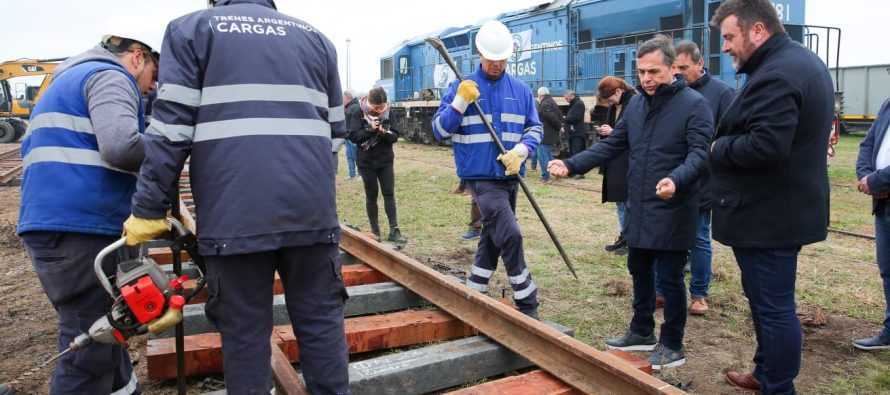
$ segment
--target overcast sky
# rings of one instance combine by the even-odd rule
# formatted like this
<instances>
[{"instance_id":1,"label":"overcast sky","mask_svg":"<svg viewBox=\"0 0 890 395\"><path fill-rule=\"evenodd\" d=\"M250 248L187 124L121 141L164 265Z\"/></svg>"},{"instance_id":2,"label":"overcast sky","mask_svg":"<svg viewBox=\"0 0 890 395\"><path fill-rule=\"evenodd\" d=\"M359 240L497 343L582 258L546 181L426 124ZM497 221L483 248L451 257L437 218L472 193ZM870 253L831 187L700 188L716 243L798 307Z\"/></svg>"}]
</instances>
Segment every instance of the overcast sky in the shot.
<instances>
[{"instance_id":1,"label":"overcast sky","mask_svg":"<svg viewBox=\"0 0 890 395\"><path fill-rule=\"evenodd\" d=\"M499 13L528 7L543 2L539 0L451 0L445 1L409 0L277 0L278 10L308 22L326 35L338 48L342 84L346 87L346 39L351 39L350 52L352 89L365 92L379 77L380 56L405 39L450 26L464 26ZM0 61L22 58L48 58L74 55L96 44L104 33L129 31L160 43L167 22L176 17L205 7L205 0L31 0L15 2L15 6L5 0L0 50ZM842 29L841 65L890 64L890 55L884 42L890 0L806 0L806 20L808 24L834 26Z\"/></svg>"}]
</instances>

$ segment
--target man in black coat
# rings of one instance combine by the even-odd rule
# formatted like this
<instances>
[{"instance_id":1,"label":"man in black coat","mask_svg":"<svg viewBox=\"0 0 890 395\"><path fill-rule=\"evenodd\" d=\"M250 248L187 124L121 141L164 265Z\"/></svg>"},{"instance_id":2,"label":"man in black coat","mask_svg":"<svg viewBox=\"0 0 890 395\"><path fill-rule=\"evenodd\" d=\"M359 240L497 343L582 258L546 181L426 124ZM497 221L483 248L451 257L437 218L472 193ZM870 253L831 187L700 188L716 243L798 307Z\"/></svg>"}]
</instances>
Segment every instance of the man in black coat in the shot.
<instances>
[{"instance_id":1,"label":"man in black coat","mask_svg":"<svg viewBox=\"0 0 890 395\"><path fill-rule=\"evenodd\" d=\"M773 6L769 0L729 0L718 7L710 26L720 28L724 40L723 51L731 54L738 72L747 74L747 81L719 123L711 147L711 186L714 200L713 215L713 238L732 248L741 272L742 285L750 305L758 345L753 359L756 365L753 373L728 372L725 377L729 383L743 388L758 389L764 394L794 394L793 380L799 372L802 340L800 324L796 315L795 294L797 256L801 246L826 239L829 216L829 189L827 173L826 150L833 114L833 86L826 66L814 53L795 42L786 34Z\"/></svg>"},{"instance_id":2,"label":"man in black coat","mask_svg":"<svg viewBox=\"0 0 890 395\"><path fill-rule=\"evenodd\" d=\"M700 179L701 196L697 237L695 244L690 251L690 267L691 277L689 287L692 302L689 309L689 313L695 315L705 315L709 309L706 301L712 276L712 257L710 225L711 219L711 206L709 173L706 168ZM686 78L688 86L701 94L707 101L714 116L715 123L720 120L734 97L734 91L724 82L716 78L712 79L704 65L704 60L698 46L692 41L682 40L674 47L678 57L675 62L676 70ZM661 291L658 286L657 269L656 272L656 294L661 296Z\"/></svg>"},{"instance_id":3,"label":"man in black coat","mask_svg":"<svg viewBox=\"0 0 890 395\"><path fill-rule=\"evenodd\" d=\"M567 90L564 95L564 99L569 103L569 107L563 121L564 125L563 130L567 137L571 155L575 155L583 151L585 147L585 142L587 134L585 129L584 120L586 109L585 105L581 99L575 95L574 90ZM584 178L584 174L577 174L572 177L578 179Z\"/></svg>"},{"instance_id":4,"label":"man in black coat","mask_svg":"<svg viewBox=\"0 0 890 395\"><path fill-rule=\"evenodd\" d=\"M713 127L713 117L705 100L700 94L686 87L685 79L670 74L675 54L668 37L659 36L640 45L637 50L637 65L641 94L632 97L623 116L609 136L580 154L565 161L553 161L550 165L551 174L558 177L582 173L605 163L625 150L629 151L628 196L626 235L628 250L628 267L634 286L633 318L624 337L606 340L607 347L627 350L655 350L648 360L655 370L685 364L683 341L686 319L686 293L683 277L687 251L693 244L697 230L699 177L706 167L708 137ZM660 339L656 340L654 329L655 296L653 266L658 263L665 300L664 317Z\"/></svg>"},{"instance_id":5,"label":"man in black coat","mask_svg":"<svg viewBox=\"0 0 890 395\"><path fill-rule=\"evenodd\" d=\"M551 151L552 145L559 143L559 131L563 121L563 117L555 101L550 95L548 87L540 87L537 92L539 101L538 110L538 116L543 125L544 133L542 140L538 147L536 157L540 164L541 170L541 180L548 185L551 181L549 172L547 170L547 165L553 158Z\"/></svg>"}]
</instances>

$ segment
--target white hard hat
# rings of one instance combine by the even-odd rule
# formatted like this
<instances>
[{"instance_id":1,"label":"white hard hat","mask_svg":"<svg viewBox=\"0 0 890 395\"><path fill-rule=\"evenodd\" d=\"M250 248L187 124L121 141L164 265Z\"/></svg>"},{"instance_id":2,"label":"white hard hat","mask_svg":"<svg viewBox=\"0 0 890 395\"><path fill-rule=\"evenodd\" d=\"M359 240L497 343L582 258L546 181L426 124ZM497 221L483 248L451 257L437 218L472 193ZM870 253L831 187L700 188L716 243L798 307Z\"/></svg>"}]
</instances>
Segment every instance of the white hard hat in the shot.
<instances>
[{"instance_id":1,"label":"white hard hat","mask_svg":"<svg viewBox=\"0 0 890 395\"><path fill-rule=\"evenodd\" d=\"M134 38L128 35L112 34L103 35L100 45L107 50L113 53L119 53L125 51L134 43L136 43L147 48L156 63L159 58L159 54L160 46L157 46L149 40L140 39Z\"/></svg>"},{"instance_id":2,"label":"white hard hat","mask_svg":"<svg viewBox=\"0 0 890 395\"><path fill-rule=\"evenodd\" d=\"M547 95L551 94L550 93L549 89L546 87L542 86L537 90L537 94L540 96Z\"/></svg>"},{"instance_id":3,"label":"white hard hat","mask_svg":"<svg viewBox=\"0 0 890 395\"><path fill-rule=\"evenodd\" d=\"M481 55L486 59L496 61L505 60L510 57L514 49L514 42L512 34L504 24L496 20L490 20L481 26L476 36L475 40L476 46Z\"/></svg>"}]
</instances>

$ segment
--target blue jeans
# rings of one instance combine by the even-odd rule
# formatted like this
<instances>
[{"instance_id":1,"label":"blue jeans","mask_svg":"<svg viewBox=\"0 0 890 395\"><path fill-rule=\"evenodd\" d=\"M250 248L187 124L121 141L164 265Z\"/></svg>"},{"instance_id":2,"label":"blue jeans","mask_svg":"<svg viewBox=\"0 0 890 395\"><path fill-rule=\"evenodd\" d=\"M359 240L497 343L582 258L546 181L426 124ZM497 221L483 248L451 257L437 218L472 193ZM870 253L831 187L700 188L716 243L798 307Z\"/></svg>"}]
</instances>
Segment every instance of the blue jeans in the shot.
<instances>
[{"instance_id":1,"label":"blue jeans","mask_svg":"<svg viewBox=\"0 0 890 395\"><path fill-rule=\"evenodd\" d=\"M626 210L627 212L626 202L616 202L616 211L618 219L620 232L624 233L626 225Z\"/></svg>"},{"instance_id":2,"label":"blue jeans","mask_svg":"<svg viewBox=\"0 0 890 395\"><path fill-rule=\"evenodd\" d=\"M665 292L664 321L661 326L659 343L673 350L678 350L682 347L687 316L686 311L686 297L685 284L683 280L683 271L686 259L686 251L672 251L650 250L635 248L628 248L628 269L633 279L633 316L630 326L632 332L639 335L646 336L653 333L655 325L654 316L656 307L655 300L653 270L655 266L659 267L663 274L662 283Z\"/></svg>"},{"instance_id":3,"label":"blue jeans","mask_svg":"<svg viewBox=\"0 0 890 395\"><path fill-rule=\"evenodd\" d=\"M749 301L757 342L757 346L753 359L756 365L753 375L761 383L761 394L795 394L795 387L793 381L800 371L802 339L801 326L796 314L795 289L798 248L776 249L732 248L741 271L742 286Z\"/></svg>"},{"instance_id":4,"label":"blue jeans","mask_svg":"<svg viewBox=\"0 0 890 395\"><path fill-rule=\"evenodd\" d=\"M890 212L887 201L883 201L878 204L875 214L876 244L876 256L880 274L883 281L883 286L885 301L887 306L882 334L886 337L890 338Z\"/></svg>"},{"instance_id":5,"label":"blue jeans","mask_svg":"<svg viewBox=\"0 0 890 395\"><path fill-rule=\"evenodd\" d=\"M552 145L546 144L540 144L534 155L532 159L533 168L536 161L540 162L541 172L541 178L545 180L549 179L550 175L547 170L547 166L550 161L553 160L553 157L550 150Z\"/></svg>"},{"instance_id":6,"label":"blue jeans","mask_svg":"<svg viewBox=\"0 0 890 395\"><path fill-rule=\"evenodd\" d=\"M700 210L698 230L696 241L693 247L690 251L690 265L691 277L689 286L690 294L693 299L707 298L710 284L712 277L712 255L710 229L711 210ZM658 270L655 271L656 287L656 294L663 295L658 280Z\"/></svg>"},{"instance_id":7,"label":"blue jeans","mask_svg":"<svg viewBox=\"0 0 890 395\"><path fill-rule=\"evenodd\" d=\"M345 143L346 149L346 156L347 160L349 177L356 177L356 145L352 142L346 139Z\"/></svg>"}]
</instances>

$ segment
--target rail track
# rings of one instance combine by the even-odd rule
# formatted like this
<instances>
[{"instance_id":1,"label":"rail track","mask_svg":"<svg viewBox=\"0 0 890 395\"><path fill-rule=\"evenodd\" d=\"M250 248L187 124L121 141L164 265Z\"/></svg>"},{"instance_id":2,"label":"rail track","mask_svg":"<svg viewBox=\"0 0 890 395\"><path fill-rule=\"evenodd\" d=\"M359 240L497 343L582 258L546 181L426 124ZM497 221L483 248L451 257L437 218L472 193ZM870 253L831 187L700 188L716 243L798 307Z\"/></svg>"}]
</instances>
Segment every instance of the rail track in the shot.
<instances>
[{"instance_id":1,"label":"rail track","mask_svg":"<svg viewBox=\"0 0 890 395\"><path fill-rule=\"evenodd\" d=\"M644 360L622 352L601 352L573 338L570 329L556 323L540 322L521 314L507 302L490 298L463 285L460 281L442 274L346 226L341 226L342 238L340 243L343 275L350 297L345 306L347 340L350 348L350 389L357 394L402 394L453 391L458 394L574 394L597 393L646 394L679 394L684 392L650 375L651 367ZM223 371L219 336L203 314L202 298L200 294L184 311L186 376L205 375ZM280 394L308 394L292 363L298 362L299 354L285 309L280 283L276 277L273 337L273 373ZM177 376L172 331L148 341L146 348L149 379L169 379ZM181 207L193 213L188 173L184 172L180 184ZM155 248L150 254L162 265L171 262L170 252ZM186 264L185 272L195 269ZM480 383L484 383L467 387L467 383Z\"/></svg>"},{"instance_id":2,"label":"rail track","mask_svg":"<svg viewBox=\"0 0 890 395\"><path fill-rule=\"evenodd\" d=\"M17 146L16 147L4 150L5 151L0 152L0 185L4 185L9 183L19 177L20 177L23 171L23 167L21 155L21 148Z\"/></svg>"}]
</instances>

